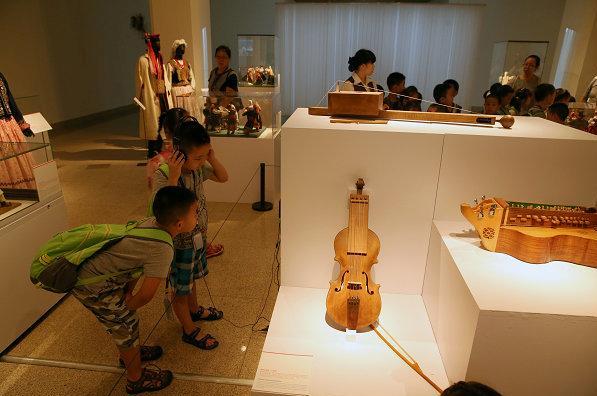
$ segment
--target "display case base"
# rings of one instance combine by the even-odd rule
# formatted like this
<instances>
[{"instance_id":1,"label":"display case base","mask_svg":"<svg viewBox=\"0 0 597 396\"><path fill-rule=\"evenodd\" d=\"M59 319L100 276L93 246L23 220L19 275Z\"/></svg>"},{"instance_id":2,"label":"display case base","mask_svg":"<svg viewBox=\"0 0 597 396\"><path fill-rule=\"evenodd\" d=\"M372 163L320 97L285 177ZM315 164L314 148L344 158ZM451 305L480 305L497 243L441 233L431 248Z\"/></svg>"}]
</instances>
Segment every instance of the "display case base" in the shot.
<instances>
[{"instance_id":1,"label":"display case base","mask_svg":"<svg viewBox=\"0 0 597 396\"><path fill-rule=\"evenodd\" d=\"M326 290L282 286L279 291L271 321L252 390L252 396L275 395L356 395L363 394L374 395L411 396L438 395L436 391L389 349L373 330L349 335L330 326L326 321ZM382 294L383 306L379 321L408 352L416 359L424 372L442 388L448 387L448 383L421 296L412 295Z\"/></svg>"},{"instance_id":2,"label":"display case base","mask_svg":"<svg viewBox=\"0 0 597 396\"><path fill-rule=\"evenodd\" d=\"M482 248L477 234L467 222L435 221L432 230L423 293L423 297L448 376L451 382L464 379L483 382L510 396L537 395L563 396L568 395L597 395L597 382L592 372L597 363L597 270L569 263L528 264L508 255L488 251Z\"/></svg>"}]
</instances>

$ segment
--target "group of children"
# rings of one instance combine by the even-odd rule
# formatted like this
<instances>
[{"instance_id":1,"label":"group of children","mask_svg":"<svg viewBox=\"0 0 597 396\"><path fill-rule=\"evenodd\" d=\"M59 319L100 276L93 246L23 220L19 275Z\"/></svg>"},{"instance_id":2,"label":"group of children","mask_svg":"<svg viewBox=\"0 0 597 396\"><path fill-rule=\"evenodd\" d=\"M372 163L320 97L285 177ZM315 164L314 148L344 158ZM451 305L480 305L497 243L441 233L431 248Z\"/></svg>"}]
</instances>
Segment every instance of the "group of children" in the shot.
<instances>
[{"instance_id":1,"label":"group of children","mask_svg":"<svg viewBox=\"0 0 597 396\"><path fill-rule=\"evenodd\" d=\"M560 88L556 89L553 85L545 83L538 84L533 93L528 88L522 88L515 91L510 85L503 85L499 83L494 83L484 95L484 114L497 115L519 115L545 118L551 121L564 124L569 114L568 103L576 101L567 90Z\"/></svg>"},{"instance_id":2,"label":"group of children","mask_svg":"<svg viewBox=\"0 0 597 396\"><path fill-rule=\"evenodd\" d=\"M203 182L207 180L223 183L228 180L227 171L217 157L211 145L209 135L201 124L182 109L175 108L169 110L160 117L160 126L171 143L147 165L151 172L148 180L151 191L151 211L153 215L139 226L157 228L167 232L172 238L174 251L170 245L149 239L126 237L95 254L83 263L79 271L79 279L117 273L118 275L94 284L77 286L72 289L72 295L91 311L112 337L118 348L121 362L126 368L127 381L126 392L133 394L163 389L172 382L172 373L167 370L154 370L142 367L142 362L158 359L163 353L162 347L139 345L139 319L135 311L151 301L165 278L173 310L182 326L182 341L201 349L210 350L218 347L218 341L197 326L196 322L220 320L224 313L213 307L206 308L198 304L195 281L208 273L207 262L207 208ZM126 270L142 267L144 277L140 281Z\"/></svg>"}]
</instances>

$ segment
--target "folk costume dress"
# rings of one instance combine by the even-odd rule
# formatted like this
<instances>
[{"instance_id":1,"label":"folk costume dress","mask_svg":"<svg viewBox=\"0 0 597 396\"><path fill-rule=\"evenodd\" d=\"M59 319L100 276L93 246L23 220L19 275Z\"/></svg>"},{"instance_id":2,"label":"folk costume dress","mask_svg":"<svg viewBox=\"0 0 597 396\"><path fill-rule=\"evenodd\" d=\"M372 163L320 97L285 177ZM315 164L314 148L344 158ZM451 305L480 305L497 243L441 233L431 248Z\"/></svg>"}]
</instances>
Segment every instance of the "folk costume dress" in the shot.
<instances>
[{"instance_id":1,"label":"folk costume dress","mask_svg":"<svg viewBox=\"0 0 597 396\"><path fill-rule=\"evenodd\" d=\"M149 39L146 39L148 47L147 53L141 56L138 61L135 80L136 84L136 98L145 106L145 110L140 109L139 126L139 136L148 141L148 157L150 158L159 152L158 137L158 120L161 113L172 107L172 101L169 83L164 77L166 72L162 57L160 53L155 53ZM159 37L159 35L150 35L149 38Z\"/></svg>"},{"instance_id":2,"label":"folk costume dress","mask_svg":"<svg viewBox=\"0 0 597 396\"><path fill-rule=\"evenodd\" d=\"M27 141L19 125L25 122L22 114L18 108L12 95L7 81L2 73L0 73L0 148L3 143L13 142L18 144ZM35 189L35 184L33 173L33 160L31 154L28 153L0 161L0 189ZM1 151L0 156L4 156ZM8 147L6 151L10 150Z\"/></svg>"},{"instance_id":3,"label":"folk costume dress","mask_svg":"<svg viewBox=\"0 0 597 396\"><path fill-rule=\"evenodd\" d=\"M180 60L172 58L167 65L167 75L170 80L171 86L172 101L173 107L177 107L185 109L193 117L197 118L201 115L195 91L195 81L194 74L190 65L185 59Z\"/></svg>"}]
</instances>

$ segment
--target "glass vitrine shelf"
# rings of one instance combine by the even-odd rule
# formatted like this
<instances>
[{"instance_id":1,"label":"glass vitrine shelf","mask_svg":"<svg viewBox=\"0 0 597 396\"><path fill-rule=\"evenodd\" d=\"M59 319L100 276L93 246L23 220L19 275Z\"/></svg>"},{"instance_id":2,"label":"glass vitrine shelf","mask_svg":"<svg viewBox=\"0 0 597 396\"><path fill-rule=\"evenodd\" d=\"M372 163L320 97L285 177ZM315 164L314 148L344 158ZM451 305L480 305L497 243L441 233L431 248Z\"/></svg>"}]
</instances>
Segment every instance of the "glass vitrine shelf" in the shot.
<instances>
[{"instance_id":1,"label":"glass vitrine shelf","mask_svg":"<svg viewBox=\"0 0 597 396\"><path fill-rule=\"evenodd\" d=\"M49 146L49 143L43 143L21 142L0 142L0 161L6 160L12 158L31 152L44 148Z\"/></svg>"}]
</instances>

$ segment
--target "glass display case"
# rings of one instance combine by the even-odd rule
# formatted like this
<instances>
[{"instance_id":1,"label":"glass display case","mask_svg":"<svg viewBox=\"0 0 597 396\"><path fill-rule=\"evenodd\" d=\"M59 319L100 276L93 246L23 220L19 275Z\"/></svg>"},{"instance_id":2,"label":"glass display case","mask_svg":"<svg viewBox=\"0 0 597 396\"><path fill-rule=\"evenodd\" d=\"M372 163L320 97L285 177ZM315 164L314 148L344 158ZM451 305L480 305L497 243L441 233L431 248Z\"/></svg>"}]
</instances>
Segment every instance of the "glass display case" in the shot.
<instances>
[{"instance_id":1,"label":"glass display case","mask_svg":"<svg viewBox=\"0 0 597 396\"><path fill-rule=\"evenodd\" d=\"M249 93L240 92L237 96L219 95L210 95L207 89L202 89L202 115L201 122L211 136L257 138L277 134L281 124L281 115L279 103L279 95L277 91L253 91Z\"/></svg>"},{"instance_id":2,"label":"glass display case","mask_svg":"<svg viewBox=\"0 0 597 396\"><path fill-rule=\"evenodd\" d=\"M514 41L495 42L493 49L488 86L499 81L503 84L511 83L515 77L521 74L524 61L529 55L538 55L542 61L535 74L542 79L543 67L549 44L547 41Z\"/></svg>"},{"instance_id":3,"label":"glass display case","mask_svg":"<svg viewBox=\"0 0 597 396\"><path fill-rule=\"evenodd\" d=\"M0 142L0 226L7 221L13 221L15 215L43 200L61 195L56 166L51 157L51 150L47 142L29 142Z\"/></svg>"},{"instance_id":4,"label":"glass display case","mask_svg":"<svg viewBox=\"0 0 597 396\"><path fill-rule=\"evenodd\" d=\"M238 44L239 76L239 85L242 87L275 87L279 85L279 80L277 66L277 38L273 35L237 35Z\"/></svg>"}]
</instances>

